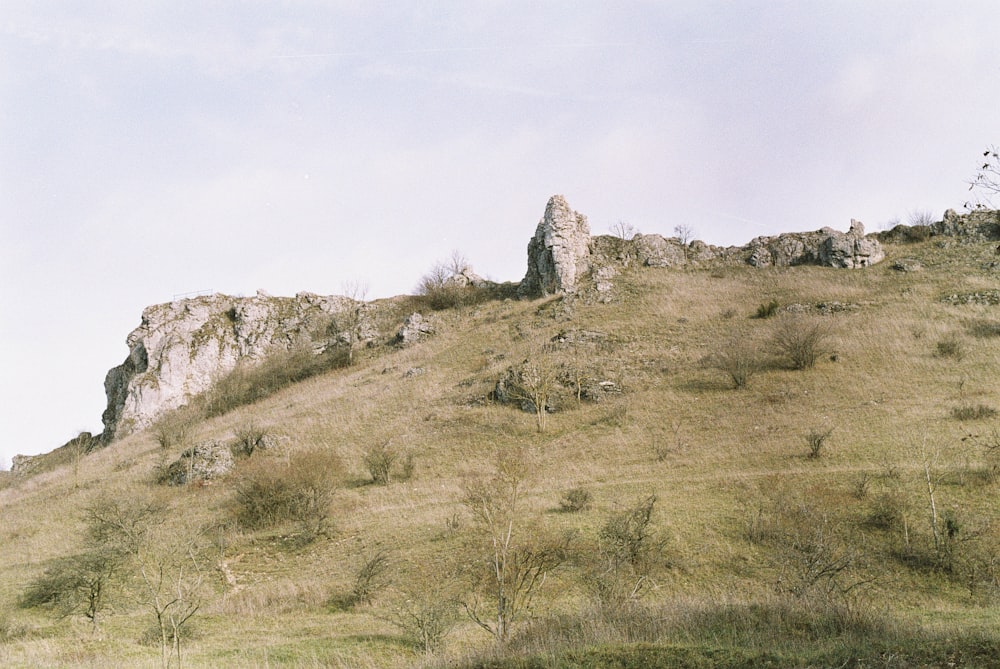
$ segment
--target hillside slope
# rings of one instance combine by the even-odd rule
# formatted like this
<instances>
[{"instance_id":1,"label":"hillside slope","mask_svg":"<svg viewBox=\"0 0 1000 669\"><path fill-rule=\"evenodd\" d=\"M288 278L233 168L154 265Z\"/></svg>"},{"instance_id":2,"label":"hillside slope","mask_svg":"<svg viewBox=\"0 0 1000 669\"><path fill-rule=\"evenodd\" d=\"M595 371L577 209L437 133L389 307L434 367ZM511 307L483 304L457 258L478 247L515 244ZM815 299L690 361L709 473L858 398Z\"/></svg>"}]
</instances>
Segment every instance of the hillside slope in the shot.
<instances>
[{"instance_id":1,"label":"hillside slope","mask_svg":"<svg viewBox=\"0 0 1000 669\"><path fill-rule=\"evenodd\" d=\"M140 432L48 471L20 479L7 475L0 497L0 663L4 666L226 666L432 666L492 655L493 638L467 611L492 628L496 582L488 567L494 554L477 495L497 478L497 453L516 454L519 497L512 517L512 556L539 567L530 605L511 617L511 638L498 658L523 653L575 666L565 653L574 646L612 648L624 658L641 642L681 655L745 666L772 652L777 664L820 664L866 652L889 666L952 661L959 666L986 666L998 643L1000 583L999 486L1000 271L992 242L934 237L917 243L886 242L886 261L856 271L807 266L757 268L723 259L675 268L622 268L610 289L530 300L493 300L434 312L434 335L411 347L360 350L352 366L327 372L220 415L190 421L183 436L163 446L154 431ZM139 550L124 548L94 626L79 601L84 585L46 582L59 569L91 574L79 559L95 546L95 518L111 501L128 509L147 508ZM269 436L269 447L240 460L229 474L194 486L157 484L163 469L194 443L231 441L251 424ZM308 481L331 494L329 521L309 532L310 515L247 523L246 497L273 478ZM803 370L774 351L775 337L816 327L820 356ZM177 595L195 609L176 647L156 622L156 608ZM366 461L381 452L398 455L392 481L375 485ZM725 363L744 354L756 364L744 388L735 389ZM437 620L450 632L426 655L420 635ZM71 596L25 599L40 583ZM631 537L639 548L627 557L614 547ZM371 593L359 592L359 575L368 564ZM582 509L563 512L574 488ZM552 561L532 563L543 547L554 551ZM168 579L149 585L154 572Z\"/></svg>"}]
</instances>

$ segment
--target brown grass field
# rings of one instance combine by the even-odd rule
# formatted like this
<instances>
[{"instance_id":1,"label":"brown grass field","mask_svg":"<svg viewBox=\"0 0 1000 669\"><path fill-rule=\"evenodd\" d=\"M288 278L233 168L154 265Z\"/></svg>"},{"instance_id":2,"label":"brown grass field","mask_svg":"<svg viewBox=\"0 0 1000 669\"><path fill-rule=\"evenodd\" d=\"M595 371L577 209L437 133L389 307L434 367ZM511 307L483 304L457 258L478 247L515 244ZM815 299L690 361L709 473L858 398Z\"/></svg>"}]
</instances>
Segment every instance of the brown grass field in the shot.
<instances>
[{"instance_id":1,"label":"brown grass field","mask_svg":"<svg viewBox=\"0 0 1000 669\"><path fill-rule=\"evenodd\" d=\"M494 301L435 312L437 335L413 347L360 350L354 365L302 381L259 402L192 425L187 441L164 453L151 432L138 433L50 471L0 482L0 667L156 667L165 664L159 643L141 641L154 622L133 567L124 567L96 627L77 611L64 615L50 606L24 606L24 594L53 564L84 549L87 509L102 500L151 499L165 508L152 536L165 547L190 538L199 605L171 667L713 666L1000 666L1000 473L1000 421L988 411L1000 407L1000 306L949 304L943 296L1000 288L993 245L932 240L886 247L888 259L867 270L703 265L682 270L631 268L617 278L612 302L556 297L533 301ZM472 596L484 534L462 499L502 449L523 449L527 467L512 536L524 546L539 536L573 535L563 561L538 586L532 605L514 623L511 640L500 646L462 610ZM290 470L297 454L320 449L340 456L328 534L303 542L293 521L253 531L234 522L235 489L252 461ZM656 494L651 526L658 540L654 556L628 579L643 577L643 593L615 608L595 597L592 586L608 517ZM240 463L229 477L201 485L171 487L155 484L156 469L193 442L227 438L251 420L275 436L278 446ZM593 381L610 381L618 391L578 402L571 388L561 388L541 433L533 413L488 399L498 377L521 360L576 369ZM769 340L788 314L754 319L759 304L802 306L824 326L823 354L812 368L796 371L771 355ZM425 652L412 630L394 623L398 610L414 602L437 603L451 630L434 652ZM736 339L752 341L760 367L741 390L707 360ZM377 443L414 459L411 478L372 485L363 457ZM348 601L360 565L381 549L389 567L369 602ZM591 493L589 509L559 513L561 495L579 486ZM554 336L571 331L599 331L597 343L552 344ZM919 258L924 270L904 273L891 268L898 257ZM811 432L830 433L816 457L808 457ZM841 305L821 314L815 304Z\"/></svg>"}]
</instances>

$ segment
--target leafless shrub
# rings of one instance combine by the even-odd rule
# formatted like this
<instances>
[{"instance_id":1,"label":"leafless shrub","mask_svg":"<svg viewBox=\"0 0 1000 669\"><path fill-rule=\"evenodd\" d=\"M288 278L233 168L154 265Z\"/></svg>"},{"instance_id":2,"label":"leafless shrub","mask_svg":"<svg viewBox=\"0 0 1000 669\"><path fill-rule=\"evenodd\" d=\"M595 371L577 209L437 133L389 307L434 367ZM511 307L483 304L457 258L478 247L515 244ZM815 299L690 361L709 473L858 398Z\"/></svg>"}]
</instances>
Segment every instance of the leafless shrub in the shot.
<instances>
[{"instance_id":1,"label":"leafless shrub","mask_svg":"<svg viewBox=\"0 0 1000 669\"><path fill-rule=\"evenodd\" d=\"M337 487L343 477L343 469L338 456L326 450L311 450L294 453L284 463L276 458L252 459L243 464L235 489L234 516L239 525L250 530L271 528L286 522L296 522L299 527L299 538L306 543L330 531L330 506Z\"/></svg>"},{"instance_id":2,"label":"leafless shrub","mask_svg":"<svg viewBox=\"0 0 1000 669\"><path fill-rule=\"evenodd\" d=\"M711 368L724 372L731 380L734 388L739 389L746 387L750 379L762 366L756 343L746 336L735 336L729 340L715 352L705 358L702 363Z\"/></svg>"},{"instance_id":3,"label":"leafless shrub","mask_svg":"<svg viewBox=\"0 0 1000 669\"><path fill-rule=\"evenodd\" d=\"M398 452L387 442L372 445L364 453L363 461L374 483L380 485L389 485L392 475L392 470L399 457Z\"/></svg>"},{"instance_id":4,"label":"leafless shrub","mask_svg":"<svg viewBox=\"0 0 1000 669\"><path fill-rule=\"evenodd\" d=\"M973 336L979 338L993 338L1000 337L1000 321L989 319L979 319L969 323L967 330Z\"/></svg>"},{"instance_id":5,"label":"leafless shrub","mask_svg":"<svg viewBox=\"0 0 1000 669\"><path fill-rule=\"evenodd\" d=\"M812 368L819 359L828 352L827 343L831 335L831 328L826 322L818 318L790 314L781 318L773 332L771 339L772 348L775 354L787 360L793 369L802 370Z\"/></svg>"},{"instance_id":6,"label":"leafless shrub","mask_svg":"<svg viewBox=\"0 0 1000 669\"><path fill-rule=\"evenodd\" d=\"M810 431L806 436L806 441L808 448L808 453L807 457L811 459L818 459L821 455L822 449L826 441L832 435L833 428L826 430L821 430L815 429Z\"/></svg>"},{"instance_id":7,"label":"leafless shrub","mask_svg":"<svg viewBox=\"0 0 1000 669\"><path fill-rule=\"evenodd\" d=\"M272 441L272 437L269 431L251 420L238 426L234 431L235 440L233 443L233 449L234 455L241 457L250 457L256 452L262 450L267 449Z\"/></svg>"},{"instance_id":8,"label":"leafless shrub","mask_svg":"<svg viewBox=\"0 0 1000 669\"><path fill-rule=\"evenodd\" d=\"M654 529L652 516L657 499L655 495L650 495L630 506L609 516L600 530L597 564L587 572L586 585L592 596L602 611L615 612L634 605L654 586L653 576L656 569L663 562L662 554L667 540Z\"/></svg>"},{"instance_id":9,"label":"leafless shrub","mask_svg":"<svg viewBox=\"0 0 1000 669\"><path fill-rule=\"evenodd\" d=\"M474 285L468 278L473 269L467 259L456 250L447 260L436 262L420 280L416 288L417 295L423 298L432 310L441 310L483 302L491 297L491 291L486 287Z\"/></svg>"},{"instance_id":10,"label":"leafless shrub","mask_svg":"<svg viewBox=\"0 0 1000 669\"><path fill-rule=\"evenodd\" d=\"M590 491L582 487L575 487L563 493L559 503L560 510L567 513L572 513L586 510L590 508L592 497Z\"/></svg>"},{"instance_id":11,"label":"leafless shrub","mask_svg":"<svg viewBox=\"0 0 1000 669\"><path fill-rule=\"evenodd\" d=\"M914 227L928 227L935 223L937 220L934 214L927 210L916 210L908 212L907 217L909 226Z\"/></svg>"},{"instance_id":12,"label":"leafless shrub","mask_svg":"<svg viewBox=\"0 0 1000 669\"><path fill-rule=\"evenodd\" d=\"M379 548L374 551L363 556L355 575L355 580L348 600L351 605L369 604L376 593L384 589L390 585L391 551L384 548Z\"/></svg>"},{"instance_id":13,"label":"leafless shrub","mask_svg":"<svg viewBox=\"0 0 1000 669\"><path fill-rule=\"evenodd\" d=\"M951 411L952 417L960 421L981 420L995 417L998 413L995 408L985 404L980 403L978 404L966 403L959 406L953 407Z\"/></svg>"},{"instance_id":14,"label":"leafless shrub","mask_svg":"<svg viewBox=\"0 0 1000 669\"><path fill-rule=\"evenodd\" d=\"M973 178L969 183L969 190L975 193L974 202L965 204L968 209L981 209L988 208L991 204L991 199L1000 192L1000 149L993 145L987 147L982 156L982 162Z\"/></svg>"}]
</instances>

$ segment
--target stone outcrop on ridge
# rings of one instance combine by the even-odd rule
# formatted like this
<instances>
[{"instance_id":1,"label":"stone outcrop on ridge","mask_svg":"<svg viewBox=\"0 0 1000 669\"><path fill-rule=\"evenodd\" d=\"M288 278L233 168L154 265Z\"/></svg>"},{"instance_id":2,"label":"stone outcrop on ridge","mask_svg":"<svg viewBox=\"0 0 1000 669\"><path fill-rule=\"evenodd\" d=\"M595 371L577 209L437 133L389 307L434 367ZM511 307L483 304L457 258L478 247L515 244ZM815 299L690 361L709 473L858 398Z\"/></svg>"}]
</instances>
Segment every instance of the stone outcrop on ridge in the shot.
<instances>
[{"instance_id":1,"label":"stone outcrop on ridge","mask_svg":"<svg viewBox=\"0 0 1000 669\"><path fill-rule=\"evenodd\" d=\"M105 389L108 401L103 417L105 442L149 426L161 414L184 404L193 396L208 389L214 381L235 368L238 362L259 360L275 350L306 346L319 353L329 347L373 339L376 334L366 318L364 304L345 297L300 293L294 297L274 297L260 291L255 297L244 298L218 294L150 306L143 311L141 325L127 336L128 356L122 364L110 370L106 376Z\"/></svg>"},{"instance_id":2,"label":"stone outcrop on ridge","mask_svg":"<svg viewBox=\"0 0 1000 669\"><path fill-rule=\"evenodd\" d=\"M582 277L590 268L590 230L585 216L571 209L563 195L554 195L548 201L543 218L539 222L534 236L528 244L528 269L519 289L520 295L529 296L575 292Z\"/></svg>"}]
</instances>

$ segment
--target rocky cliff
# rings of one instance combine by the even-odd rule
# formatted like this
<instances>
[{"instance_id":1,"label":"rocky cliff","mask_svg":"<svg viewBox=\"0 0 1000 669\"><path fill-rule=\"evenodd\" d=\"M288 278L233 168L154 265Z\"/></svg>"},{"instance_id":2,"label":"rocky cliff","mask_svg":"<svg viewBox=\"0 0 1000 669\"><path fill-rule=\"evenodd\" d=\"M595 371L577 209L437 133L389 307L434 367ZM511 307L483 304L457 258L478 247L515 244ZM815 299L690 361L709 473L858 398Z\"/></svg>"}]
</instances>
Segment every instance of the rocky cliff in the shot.
<instances>
[{"instance_id":1,"label":"rocky cliff","mask_svg":"<svg viewBox=\"0 0 1000 669\"><path fill-rule=\"evenodd\" d=\"M179 407L191 397L208 389L214 381L235 368L238 362L257 360L276 350L305 346L319 353L334 345L351 345L377 336L365 314L365 304L345 297L301 293L293 297L274 297L260 292L254 297L236 297L219 294L155 305L144 309L141 324L126 337L129 353L124 362L108 372L104 383L108 401L103 417L105 442L148 426L163 412Z\"/></svg>"}]
</instances>

